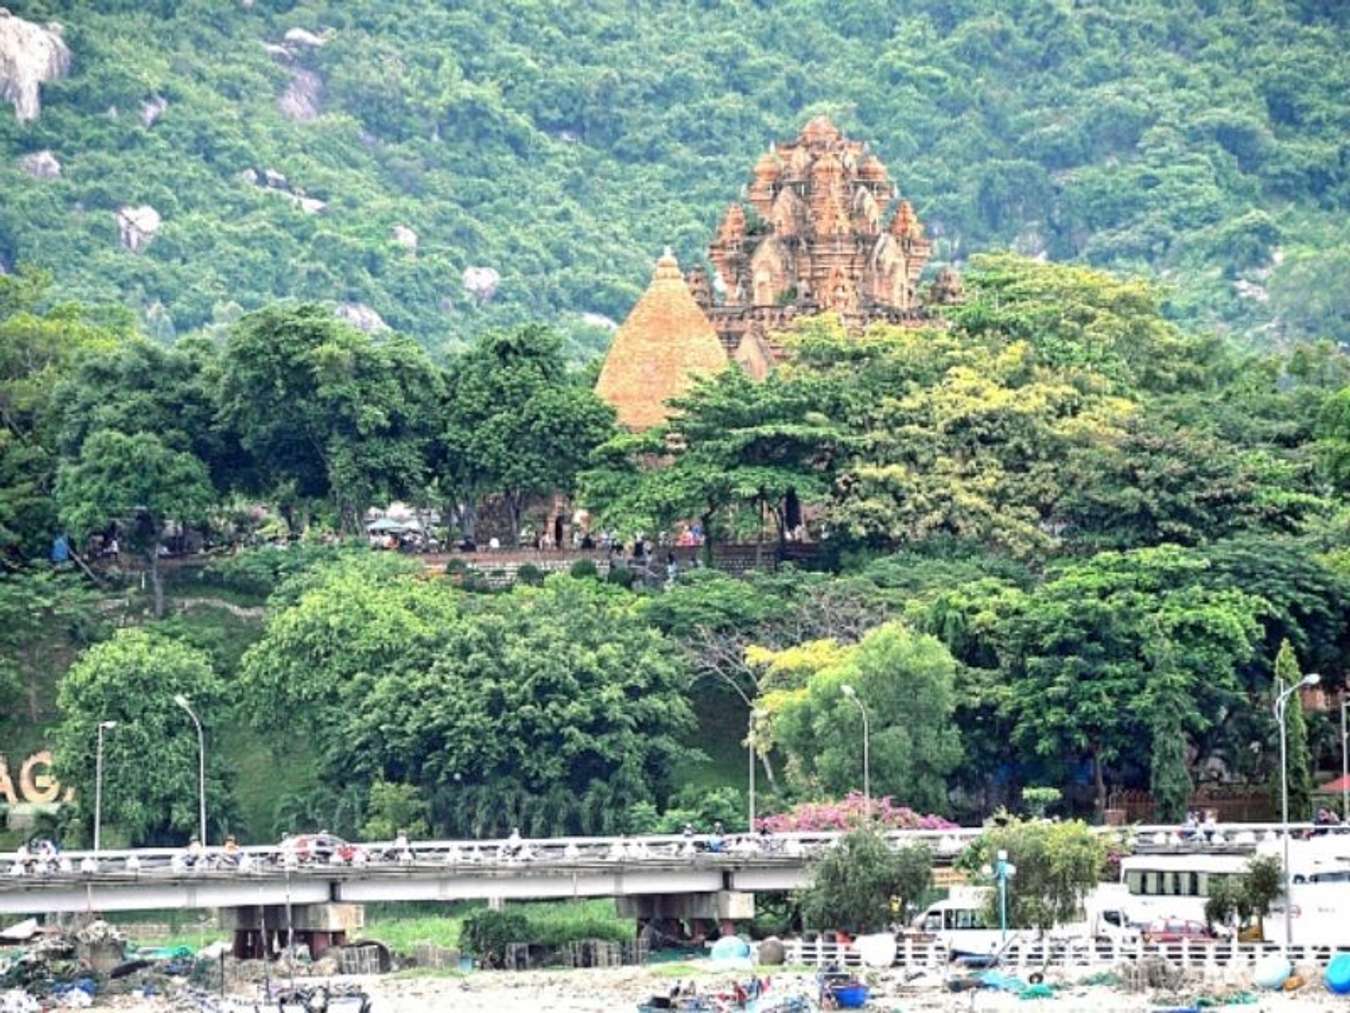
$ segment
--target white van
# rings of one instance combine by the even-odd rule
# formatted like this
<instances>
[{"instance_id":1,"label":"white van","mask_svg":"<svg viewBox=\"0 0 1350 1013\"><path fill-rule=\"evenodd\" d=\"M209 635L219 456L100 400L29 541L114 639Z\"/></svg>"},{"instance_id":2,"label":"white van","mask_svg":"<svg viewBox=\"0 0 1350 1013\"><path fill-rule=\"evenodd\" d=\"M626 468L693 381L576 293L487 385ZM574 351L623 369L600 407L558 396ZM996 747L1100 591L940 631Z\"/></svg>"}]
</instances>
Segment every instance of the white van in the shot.
<instances>
[{"instance_id":1,"label":"white van","mask_svg":"<svg viewBox=\"0 0 1350 1013\"><path fill-rule=\"evenodd\" d=\"M989 890L985 888L966 888L955 888L949 899L934 903L912 920L911 928L944 944L954 953L983 955L995 952L1001 948L1004 937L997 924L990 925L987 913ZM1010 931L1006 937L1010 940L1018 934Z\"/></svg>"}]
</instances>

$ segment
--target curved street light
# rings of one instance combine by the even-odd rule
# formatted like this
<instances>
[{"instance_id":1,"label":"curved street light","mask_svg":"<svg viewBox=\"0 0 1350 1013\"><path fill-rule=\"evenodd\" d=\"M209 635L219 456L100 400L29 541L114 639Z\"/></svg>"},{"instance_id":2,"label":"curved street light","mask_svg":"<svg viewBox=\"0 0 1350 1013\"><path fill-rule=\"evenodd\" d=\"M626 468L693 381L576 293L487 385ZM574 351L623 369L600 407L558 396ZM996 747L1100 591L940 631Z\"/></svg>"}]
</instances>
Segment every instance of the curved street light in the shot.
<instances>
[{"instance_id":1,"label":"curved street light","mask_svg":"<svg viewBox=\"0 0 1350 1013\"><path fill-rule=\"evenodd\" d=\"M1285 717L1289 698L1304 687L1316 685L1320 680L1320 673L1307 673L1298 683L1279 692L1274 707L1275 717L1279 727L1280 740L1283 852L1284 908L1285 940L1286 948L1292 945L1292 899L1290 889L1291 880L1289 864L1290 860L1287 749L1287 728Z\"/></svg>"},{"instance_id":2,"label":"curved street light","mask_svg":"<svg viewBox=\"0 0 1350 1013\"><path fill-rule=\"evenodd\" d=\"M118 721L106 720L98 723L97 728L95 806L93 836L93 849L96 860L100 852L101 828L101 801L103 774L103 753L104 733L117 727Z\"/></svg>"},{"instance_id":3,"label":"curved street light","mask_svg":"<svg viewBox=\"0 0 1350 1013\"><path fill-rule=\"evenodd\" d=\"M173 699L175 703L187 713L195 725L198 737L199 755L199 839L203 849L207 844L206 800L205 783L205 757L204 734L201 722L191 706L189 699L181 693L175 695Z\"/></svg>"},{"instance_id":4,"label":"curved street light","mask_svg":"<svg viewBox=\"0 0 1350 1013\"><path fill-rule=\"evenodd\" d=\"M870 794L870 769L869 744L870 734L867 708L851 684L842 684L841 689L842 694L856 704L861 711L863 722L863 775L864 795L866 810L869 820L871 815Z\"/></svg>"}]
</instances>

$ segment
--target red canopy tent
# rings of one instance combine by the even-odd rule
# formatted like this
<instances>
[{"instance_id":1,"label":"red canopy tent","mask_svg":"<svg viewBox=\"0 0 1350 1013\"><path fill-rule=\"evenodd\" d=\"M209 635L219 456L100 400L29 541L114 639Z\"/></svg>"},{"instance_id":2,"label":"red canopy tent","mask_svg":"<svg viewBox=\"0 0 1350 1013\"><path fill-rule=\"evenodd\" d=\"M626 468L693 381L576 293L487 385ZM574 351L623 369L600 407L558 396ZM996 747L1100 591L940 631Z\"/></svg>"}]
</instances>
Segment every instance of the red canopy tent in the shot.
<instances>
[{"instance_id":1,"label":"red canopy tent","mask_svg":"<svg viewBox=\"0 0 1350 1013\"><path fill-rule=\"evenodd\" d=\"M1340 794L1345 791L1350 789L1350 776L1343 776L1320 786L1316 791L1319 794Z\"/></svg>"}]
</instances>

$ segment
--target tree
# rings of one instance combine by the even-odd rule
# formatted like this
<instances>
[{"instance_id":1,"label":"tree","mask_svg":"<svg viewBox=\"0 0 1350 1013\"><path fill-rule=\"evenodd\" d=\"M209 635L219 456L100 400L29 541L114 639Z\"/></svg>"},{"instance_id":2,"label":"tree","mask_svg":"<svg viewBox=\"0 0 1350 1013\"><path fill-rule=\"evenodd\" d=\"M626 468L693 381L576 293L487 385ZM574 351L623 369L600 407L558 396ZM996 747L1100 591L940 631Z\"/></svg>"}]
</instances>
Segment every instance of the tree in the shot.
<instances>
[{"instance_id":1,"label":"tree","mask_svg":"<svg viewBox=\"0 0 1350 1013\"><path fill-rule=\"evenodd\" d=\"M1017 872L1008 882L1008 916L1011 927L1038 929L1043 935L1056 925L1080 918L1084 899L1097 886L1106 863L1107 847L1105 840L1080 821L1057 822L1011 818L1006 824L988 829L958 856L957 866L973 877L980 877L984 868L993 866L999 851L1006 851ZM990 911L997 920L998 898L990 897Z\"/></svg>"},{"instance_id":2,"label":"tree","mask_svg":"<svg viewBox=\"0 0 1350 1013\"><path fill-rule=\"evenodd\" d=\"M544 326L528 325L510 332L489 334L451 364L442 435L445 479L460 503L491 493L501 493L510 519L512 543L518 538L523 511L530 496L571 491L592 450L612 435L614 414L565 364L558 337Z\"/></svg>"},{"instance_id":3,"label":"tree","mask_svg":"<svg viewBox=\"0 0 1350 1013\"><path fill-rule=\"evenodd\" d=\"M164 598L158 553L171 521L188 525L203 520L215 497L204 465L192 454L170 450L152 432L129 436L102 429L84 440L78 460L61 464L56 491L61 519L79 541L115 522L131 546L144 555L152 583L154 617L163 616Z\"/></svg>"},{"instance_id":4,"label":"tree","mask_svg":"<svg viewBox=\"0 0 1350 1013\"><path fill-rule=\"evenodd\" d=\"M700 380L688 394L671 402L673 418L653 436L640 440L619 436L598 453L595 467L582 477L586 501L604 523L626 532L666 526L680 519L698 518L706 532L738 522L761 543L767 515L771 517L780 553L792 528L801 523L802 509L825 502L844 440L844 431L828 416L827 391L813 376L773 373L759 382L737 367Z\"/></svg>"},{"instance_id":5,"label":"tree","mask_svg":"<svg viewBox=\"0 0 1350 1013\"><path fill-rule=\"evenodd\" d=\"M692 715L680 688L679 656L664 637L634 621L632 595L608 585L552 574L541 587L516 586L509 594L465 599L458 619L446 627L430 666L394 676L374 672L340 721L345 746L335 776L382 777L418 786L430 802L437 831L489 835L518 826L532 834L615 831L629 805L644 800L660 802L669 793L669 770L675 758L687 752L679 737L692 727Z\"/></svg>"},{"instance_id":6,"label":"tree","mask_svg":"<svg viewBox=\"0 0 1350 1013\"><path fill-rule=\"evenodd\" d=\"M1106 806L1108 767L1133 753L1139 742L1149 741L1151 679L1164 673L1180 682L1164 698L1178 709L1183 728L1192 733L1205 731L1237 707L1239 684L1236 670L1249 656L1259 631L1260 600L1231 589L1212 590L1201 584L1209 566L1203 556L1167 546L1124 553L1101 553L1088 560L1066 564L999 619L995 638L1008 688L1002 697L1004 713L1011 719L1015 742L1044 759L1087 757L1092 761L1098 808ZM1163 658L1167 661L1166 673L1158 669Z\"/></svg>"},{"instance_id":7,"label":"tree","mask_svg":"<svg viewBox=\"0 0 1350 1013\"><path fill-rule=\"evenodd\" d=\"M1248 908L1258 916L1262 938L1264 938L1264 918L1269 914L1271 906L1284 892L1283 868L1281 860L1275 856L1257 856L1249 860L1243 880L1242 892Z\"/></svg>"},{"instance_id":8,"label":"tree","mask_svg":"<svg viewBox=\"0 0 1350 1013\"><path fill-rule=\"evenodd\" d=\"M58 465L63 382L86 356L116 346L123 329L78 305L61 305L43 312L40 305L49 297L50 275L24 267L16 275L0 275L0 553L13 562L44 553L59 530L53 496Z\"/></svg>"},{"instance_id":9,"label":"tree","mask_svg":"<svg viewBox=\"0 0 1350 1013\"><path fill-rule=\"evenodd\" d=\"M1285 734L1287 745L1287 761L1284 766L1287 777L1288 803L1291 819L1298 821L1309 819L1312 814L1313 772L1306 725L1300 693L1296 691L1289 696L1285 709ZM1277 695L1301 683L1302 675L1292 646L1286 639L1281 644L1276 660L1273 692ZM1278 806L1281 802L1284 779L1281 770L1275 769L1272 779L1272 790ZM1283 759L1276 752L1276 763Z\"/></svg>"},{"instance_id":10,"label":"tree","mask_svg":"<svg viewBox=\"0 0 1350 1013\"><path fill-rule=\"evenodd\" d=\"M328 499L345 531L355 531L365 510L373 503L421 496L430 477L429 464L442 382L421 348L396 334L367 335L339 320L325 306L274 305L245 317L231 330L222 355L218 396L222 423L234 431L257 467L248 477L247 491L264 493L277 503L293 529L302 526L296 512Z\"/></svg>"},{"instance_id":11,"label":"tree","mask_svg":"<svg viewBox=\"0 0 1350 1013\"><path fill-rule=\"evenodd\" d=\"M1148 657L1152 667L1145 706L1150 713L1149 723L1152 740L1150 767L1150 791L1155 804L1155 820L1165 823L1181 823L1188 809L1193 788L1187 762L1187 738L1184 724L1186 679L1177 672L1166 640L1160 635L1158 642L1152 646Z\"/></svg>"},{"instance_id":12,"label":"tree","mask_svg":"<svg viewBox=\"0 0 1350 1013\"><path fill-rule=\"evenodd\" d=\"M283 583L271 600L273 605L262 638L251 647L242 660L240 682L244 707L251 723L262 731L302 737L325 763L334 765L351 748L345 732L358 700L369 695L378 679L412 678L430 667L460 614L453 590L446 584L413 579L406 560L366 553L303 571Z\"/></svg>"},{"instance_id":13,"label":"tree","mask_svg":"<svg viewBox=\"0 0 1350 1013\"><path fill-rule=\"evenodd\" d=\"M955 661L934 637L916 634L896 621L871 630L857 645L843 647L828 641L818 641L777 652L757 652L752 660L771 669L764 675L761 701L768 740L786 754L789 779L807 793L840 796L861 783L863 722L858 705L843 694L841 686L850 685L867 710L870 727L870 780L874 796L891 795L901 804L938 813L947 810L947 778L961 761L960 735L953 722Z\"/></svg>"},{"instance_id":14,"label":"tree","mask_svg":"<svg viewBox=\"0 0 1350 1013\"><path fill-rule=\"evenodd\" d=\"M916 844L894 851L883 835L872 829L857 829L847 834L814 865L810 886L800 895L803 921L810 927L842 929L854 934L883 931L893 919L892 898L896 900L901 913L931 887L932 854L924 844Z\"/></svg>"},{"instance_id":15,"label":"tree","mask_svg":"<svg viewBox=\"0 0 1350 1013\"><path fill-rule=\"evenodd\" d=\"M80 792L82 815L88 820L94 792L97 726L101 721L116 721L118 726L104 735L103 819L118 826L136 845L180 843L198 830L198 738L193 723L174 701L176 694L187 695L205 728L207 745L207 807L215 833L227 829L233 812L231 775L221 750L211 745L227 714L226 689L203 653L145 629L125 628L84 653L63 678L57 700L62 719L53 732L57 777Z\"/></svg>"},{"instance_id":16,"label":"tree","mask_svg":"<svg viewBox=\"0 0 1350 1013\"><path fill-rule=\"evenodd\" d=\"M361 829L362 839L369 841L385 841L394 839L401 832L414 840L427 837L430 833L427 817L428 807L414 786L377 780L370 785L367 807L367 818Z\"/></svg>"},{"instance_id":17,"label":"tree","mask_svg":"<svg viewBox=\"0 0 1350 1013\"><path fill-rule=\"evenodd\" d=\"M88 646L98 635L96 595L75 577L49 570L34 570L0 574L0 691L7 700L12 693L22 692L29 723L36 726L41 718L41 692L46 681L66 663L63 659L73 647Z\"/></svg>"}]
</instances>

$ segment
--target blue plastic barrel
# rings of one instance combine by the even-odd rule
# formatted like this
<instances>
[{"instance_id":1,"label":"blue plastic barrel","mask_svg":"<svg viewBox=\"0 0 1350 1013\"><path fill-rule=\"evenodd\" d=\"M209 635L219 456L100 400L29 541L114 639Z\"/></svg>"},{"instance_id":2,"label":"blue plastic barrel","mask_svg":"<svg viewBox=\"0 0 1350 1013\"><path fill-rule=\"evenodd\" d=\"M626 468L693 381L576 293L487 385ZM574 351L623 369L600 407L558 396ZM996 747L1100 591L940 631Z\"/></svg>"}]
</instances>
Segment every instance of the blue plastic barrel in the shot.
<instances>
[{"instance_id":1,"label":"blue plastic barrel","mask_svg":"<svg viewBox=\"0 0 1350 1013\"><path fill-rule=\"evenodd\" d=\"M1325 974L1325 982L1329 991L1338 995L1345 995L1350 994L1350 953L1341 952L1335 955L1328 964Z\"/></svg>"}]
</instances>

